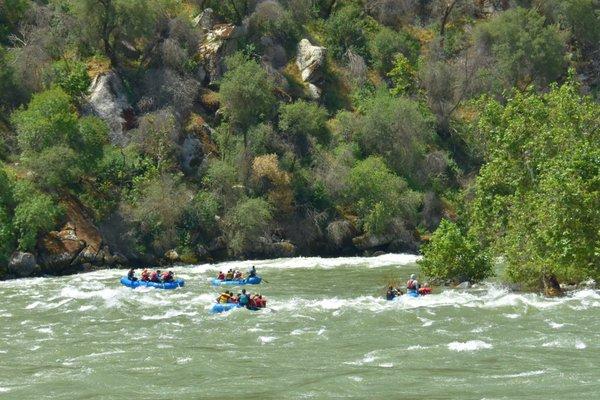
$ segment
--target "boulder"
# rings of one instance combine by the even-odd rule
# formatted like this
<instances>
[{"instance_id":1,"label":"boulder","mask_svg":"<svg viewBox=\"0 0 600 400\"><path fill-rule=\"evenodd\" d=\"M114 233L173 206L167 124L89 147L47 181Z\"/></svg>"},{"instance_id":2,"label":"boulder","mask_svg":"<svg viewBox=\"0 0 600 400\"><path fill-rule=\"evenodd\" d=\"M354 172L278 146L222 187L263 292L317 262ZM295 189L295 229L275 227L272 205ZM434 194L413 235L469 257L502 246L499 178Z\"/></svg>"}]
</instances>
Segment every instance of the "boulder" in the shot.
<instances>
[{"instance_id":1,"label":"boulder","mask_svg":"<svg viewBox=\"0 0 600 400\"><path fill-rule=\"evenodd\" d=\"M214 23L214 12L211 8L207 8L201 13L192 20L193 26L201 29L204 31L209 31L213 27Z\"/></svg>"},{"instance_id":2,"label":"boulder","mask_svg":"<svg viewBox=\"0 0 600 400\"><path fill-rule=\"evenodd\" d=\"M217 24L207 31L205 36L198 48L198 58L207 74L209 83L214 84L220 79L224 71L224 58L234 53L237 49L237 39L244 35L246 29L230 24Z\"/></svg>"},{"instance_id":3,"label":"boulder","mask_svg":"<svg viewBox=\"0 0 600 400\"><path fill-rule=\"evenodd\" d=\"M316 100L320 99L322 92L322 91L319 87L312 83L308 83L307 85L308 93L309 97L314 100Z\"/></svg>"},{"instance_id":4,"label":"boulder","mask_svg":"<svg viewBox=\"0 0 600 400\"><path fill-rule=\"evenodd\" d=\"M345 246L351 245L353 236L357 233L354 227L349 221L345 220L337 220L332 222L328 225L326 229L326 233L328 241L338 248Z\"/></svg>"},{"instance_id":5,"label":"boulder","mask_svg":"<svg viewBox=\"0 0 600 400\"><path fill-rule=\"evenodd\" d=\"M469 289L471 287L471 283L467 281L465 281L455 286L456 289Z\"/></svg>"},{"instance_id":6,"label":"boulder","mask_svg":"<svg viewBox=\"0 0 600 400\"><path fill-rule=\"evenodd\" d=\"M171 263L176 262L180 260L180 257L177 251L173 249L168 251L164 254L165 259Z\"/></svg>"},{"instance_id":7,"label":"boulder","mask_svg":"<svg viewBox=\"0 0 600 400\"><path fill-rule=\"evenodd\" d=\"M191 175L195 174L202 162L203 158L202 143L198 137L191 135L187 135L184 139L181 148L181 166L183 170L186 174Z\"/></svg>"},{"instance_id":8,"label":"boulder","mask_svg":"<svg viewBox=\"0 0 600 400\"><path fill-rule=\"evenodd\" d=\"M44 236L38 244L39 250L38 255L42 269L46 272L54 274L60 274L72 270L72 264L85 246L85 242L79 239L72 224L68 223L59 231L51 231Z\"/></svg>"},{"instance_id":9,"label":"boulder","mask_svg":"<svg viewBox=\"0 0 600 400\"><path fill-rule=\"evenodd\" d=\"M578 288L581 289L590 289L595 290L597 286L597 284L595 280L590 278L590 279L587 280L580 283L579 282Z\"/></svg>"},{"instance_id":10,"label":"boulder","mask_svg":"<svg viewBox=\"0 0 600 400\"><path fill-rule=\"evenodd\" d=\"M365 234L360 236L359 236L352 239L354 246L361 250L366 250L390 244L395 238L395 236L390 234L378 235Z\"/></svg>"},{"instance_id":11,"label":"boulder","mask_svg":"<svg viewBox=\"0 0 600 400\"><path fill-rule=\"evenodd\" d=\"M549 297L556 297L564 295L563 289L560 286L559 282L555 276L550 274L551 275L543 275L542 280L544 290L544 294Z\"/></svg>"},{"instance_id":12,"label":"boulder","mask_svg":"<svg viewBox=\"0 0 600 400\"><path fill-rule=\"evenodd\" d=\"M322 77L322 69L325 63L326 49L323 47L312 45L308 39L302 39L299 44L296 63L301 73L303 81L313 83L318 82Z\"/></svg>"},{"instance_id":13,"label":"boulder","mask_svg":"<svg viewBox=\"0 0 600 400\"><path fill-rule=\"evenodd\" d=\"M9 275L17 277L28 277L32 275L35 271L37 266L35 257L33 254L26 252L17 252L12 255L8 265L8 271Z\"/></svg>"},{"instance_id":14,"label":"boulder","mask_svg":"<svg viewBox=\"0 0 600 400\"><path fill-rule=\"evenodd\" d=\"M128 129L132 128L135 122L133 110L127 99L121 79L113 70L100 74L94 78L89 89L89 94L87 98L88 104L92 112L106 122L109 128L109 136L112 144L119 145L124 145L126 141L123 133Z\"/></svg>"},{"instance_id":15,"label":"boulder","mask_svg":"<svg viewBox=\"0 0 600 400\"><path fill-rule=\"evenodd\" d=\"M257 246L254 252L268 258L274 258L293 257L296 253L297 250L295 245L289 241L283 240L277 242L273 242L270 238L260 237L258 240Z\"/></svg>"}]
</instances>

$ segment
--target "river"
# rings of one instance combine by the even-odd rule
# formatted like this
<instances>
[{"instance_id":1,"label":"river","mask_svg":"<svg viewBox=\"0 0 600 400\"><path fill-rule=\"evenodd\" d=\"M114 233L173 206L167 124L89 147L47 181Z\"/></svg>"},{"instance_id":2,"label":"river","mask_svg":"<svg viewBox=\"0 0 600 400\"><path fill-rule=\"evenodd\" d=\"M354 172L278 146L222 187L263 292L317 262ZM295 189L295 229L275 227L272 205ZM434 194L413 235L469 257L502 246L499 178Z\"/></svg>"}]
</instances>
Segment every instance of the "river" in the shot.
<instances>
[{"instance_id":1,"label":"river","mask_svg":"<svg viewBox=\"0 0 600 400\"><path fill-rule=\"evenodd\" d=\"M64 277L26 279L0 282L0 399L208 399L540 399L600 398L600 291L580 290L564 298L548 299L535 294L512 293L491 283L469 290L437 289L429 296L387 302L381 298L384 283L392 277L403 280L416 269L414 255L386 255L374 258L307 258L260 261L254 263L267 282L253 288L268 297L268 309L255 312L242 309L214 316L208 311L218 292L206 281L220 269L238 268L246 270L252 263L240 262L173 268L177 276L186 278L186 287L171 291L143 288L134 290L120 286L119 279L125 270L109 270Z\"/></svg>"}]
</instances>

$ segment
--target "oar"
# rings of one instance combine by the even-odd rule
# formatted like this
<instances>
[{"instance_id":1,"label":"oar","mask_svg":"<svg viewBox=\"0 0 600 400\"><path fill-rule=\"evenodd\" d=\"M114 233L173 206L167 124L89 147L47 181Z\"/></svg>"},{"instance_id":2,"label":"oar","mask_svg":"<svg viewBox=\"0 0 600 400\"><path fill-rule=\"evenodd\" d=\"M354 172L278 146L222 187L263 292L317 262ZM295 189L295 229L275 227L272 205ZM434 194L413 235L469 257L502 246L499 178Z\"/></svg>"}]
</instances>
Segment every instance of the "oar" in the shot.
<instances>
[{"instance_id":1,"label":"oar","mask_svg":"<svg viewBox=\"0 0 600 400\"><path fill-rule=\"evenodd\" d=\"M268 284L270 284L270 282L263 278L261 278L262 280L263 281Z\"/></svg>"}]
</instances>

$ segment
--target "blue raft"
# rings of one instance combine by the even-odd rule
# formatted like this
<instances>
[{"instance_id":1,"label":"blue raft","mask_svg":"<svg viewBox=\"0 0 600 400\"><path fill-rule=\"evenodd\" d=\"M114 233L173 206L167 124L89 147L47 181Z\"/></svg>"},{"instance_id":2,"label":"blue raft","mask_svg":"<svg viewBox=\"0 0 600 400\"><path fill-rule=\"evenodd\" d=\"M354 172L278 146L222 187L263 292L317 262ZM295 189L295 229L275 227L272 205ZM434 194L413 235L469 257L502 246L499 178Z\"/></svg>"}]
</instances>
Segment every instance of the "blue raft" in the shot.
<instances>
[{"instance_id":1,"label":"blue raft","mask_svg":"<svg viewBox=\"0 0 600 400\"><path fill-rule=\"evenodd\" d=\"M183 287L186 282L182 279L178 279L172 282L162 283L146 281L136 280L138 281L132 281L126 277L122 277L120 281L122 285L132 288L143 287L152 287L160 289L175 289L179 287Z\"/></svg>"},{"instance_id":2,"label":"blue raft","mask_svg":"<svg viewBox=\"0 0 600 400\"><path fill-rule=\"evenodd\" d=\"M211 313L215 314L218 313L226 312L237 308L245 308L247 307L241 305L237 303L214 303L211 309ZM248 308L248 309L252 311L256 311L260 309L261 308Z\"/></svg>"},{"instance_id":3,"label":"blue raft","mask_svg":"<svg viewBox=\"0 0 600 400\"><path fill-rule=\"evenodd\" d=\"M256 285L261 283L262 279L261 277L256 276L254 277L250 277L245 279L229 280L220 280L216 278L211 278L211 284L214 286L221 286L225 285L230 286Z\"/></svg>"}]
</instances>

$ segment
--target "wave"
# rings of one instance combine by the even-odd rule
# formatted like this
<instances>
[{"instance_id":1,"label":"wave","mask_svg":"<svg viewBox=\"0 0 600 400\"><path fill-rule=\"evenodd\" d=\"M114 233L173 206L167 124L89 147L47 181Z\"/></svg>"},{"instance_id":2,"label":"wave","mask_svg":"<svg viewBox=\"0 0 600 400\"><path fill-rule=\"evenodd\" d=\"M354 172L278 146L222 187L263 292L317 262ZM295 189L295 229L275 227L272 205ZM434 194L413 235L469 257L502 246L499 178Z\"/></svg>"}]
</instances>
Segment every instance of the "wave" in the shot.
<instances>
[{"instance_id":1,"label":"wave","mask_svg":"<svg viewBox=\"0 0 600 400\"><path fill-rule=\"evenodd\" d=\"M471 351L475 351L485 349L490 349L494 347L491 344L480 340L472 340L464 342L457 342L457 341L449 343L447 346L449 350L460 352Z\"/></svg>"}]
</instances>

